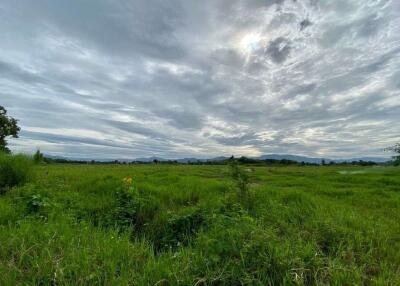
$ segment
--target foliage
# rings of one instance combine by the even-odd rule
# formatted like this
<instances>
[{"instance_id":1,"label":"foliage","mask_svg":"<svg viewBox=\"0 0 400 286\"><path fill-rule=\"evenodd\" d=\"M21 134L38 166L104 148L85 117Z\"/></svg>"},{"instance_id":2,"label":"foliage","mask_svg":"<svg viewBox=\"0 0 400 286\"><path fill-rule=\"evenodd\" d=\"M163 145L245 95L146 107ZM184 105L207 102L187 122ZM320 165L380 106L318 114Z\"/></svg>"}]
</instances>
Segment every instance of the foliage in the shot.
<instances>
[{"instance_id":1,"label":"foliage","mask_svg":"<svg viewBox=\"0 0 400 286\"><path fill-rule=\"evenodd\" d=\"M249 177L247 173L239 166L238 161L234 160L233 158L230 162L231 173L232 177L235 181L240 192L240 195L242 199L246 198L246 197L248 193L249 181Z\"/></svg>"},{"instance_id":2,"label":"foliage","mask_svg":"<svg viewBox=\"0 0 400 286\"><path fill-rule=\"evenodd\" d=\"M44 155L39 151L41 150L37 150L34 155L33 158L35 164L39 164L43 162L44 160Z\"/></svg>"},{"instance_id":3,"label":"foliage","mask_svg":"<svg viewBox=\"0 0 400 286\"><path fill-rule=\"evenodd\" d=\"M22 185L32 179L32 160L26 156L22 155L12 155L8 154L0 153L0 193L9 190L9 189L18 185Z\"/></svg>"},{"instance_id":4,"label":"foliage","mask_svg":"<svg viewBox=\"0 0 400 286\"><path fill-rule=\"evenodd\" d=\"M155 248L158 251L164 251L169 249L174 250L182 246L187 246L197 234L199 230L205 226L207 218L205 212L198 207L183 208L180 212L174 213L170 213L162 220L162 224L159 223L154 234L151 238Z\"/></svg>"},{"instance_id":5,"label":"foliage","mask_svg":"<svg viewBox=\"0 0 400 286\"><path fill-rule=\"evenodd\" d=\"M7 110L2 106L0 106L0 152L10 153L10 151L7 147L7 143L6 138L10 136L15 137L13 138L18 138L18 134L20 130L20 128L17 124L17 120L7 115Z\"/></svg>"},{"instance_id":6,"label":"foliage","mask_svg":"<svg viewBox=\"0 0 400 286\"><path fill-rule=\"evenodd\" d=\"M48 219L49 212L50 212L53 205L49 197L44 194L41 194L34 186L33 190L36 190L36 192L29 194L29 193L25 195L25 193L21 198L25 203L25 215L26 217L33 216L39 219L46 220Z\"/></svg>"},{"instance_id":7,"label":"foliage","mask_svg":"<svg viewBox=\"0 0 400 286\"><path fill-rule=\"evenodd\" d=\"M397 154L398 155L393 156L393 161L394 165L399 166L400 166L400 143L398 143L393 146L386 148L387 151L393 152Z\"/></svg>"},{"instance_id":8,"label":"foliage","mask_svg":"<svg viewBox=\"0 0 400 286\"><path fill-rule=\"evenodd\" d=\"M39 165L33 167L37 176L36 183L16 187L0 197L0 285L400 285L400 194L397 189L400 184L400 169L392 167L328 166L239 166L229 169L225 166L204 166L152 164L148 165ZM245 181L246 202L242 197L239 183ZM235 182L235 188L231 188L233 177Z\"/></svg>"},{"instance_id":9,"label":"foliage","mask_svg":"<svg viewBox=\"0 0 400 286\"><path fill-rule=\"evenodd\" d=\"M229 164L231 171L231 175L236 184L236 187L239 191L237 195L238 198L243 207L245 207L247 211L253 213L254 211L254 192L250 190L250 175L254 169L239 164L240 160L236 160L231 157ZM235 196L232 197L235 199Z\"/></svg>"}]
</instances>

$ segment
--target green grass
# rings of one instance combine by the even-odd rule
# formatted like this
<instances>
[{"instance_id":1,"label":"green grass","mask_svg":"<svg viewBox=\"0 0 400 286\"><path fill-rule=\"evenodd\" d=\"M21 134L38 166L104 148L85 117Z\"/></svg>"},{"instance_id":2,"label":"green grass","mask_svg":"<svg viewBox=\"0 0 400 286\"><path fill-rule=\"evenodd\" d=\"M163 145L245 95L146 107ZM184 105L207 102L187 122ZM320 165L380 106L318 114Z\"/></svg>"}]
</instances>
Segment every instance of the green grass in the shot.
<instances>
[{"instance_id":1,"label":"green grass","mask_svg":"<svg viewBox=\"0 0 400 286\"><path fill-rule=\"evenodd\" d=\"M24 155L12 155L6 154L0 151L0 194L7 192L11 188L18 185L22 185L32 179L32 166L33 164L32 159Z\"/></svg>"},{"instance_id":2,"label":"green grass","mask_svg":"<svg viewBox=\"0 0 400 286\"><path fill-rule=\"evenodd\" d=\"M243 167L250 177L250 186L244 197L239 191L228 166L141 165L137 166L109 165L35 165L36 180L32 183L15 187L0 196L0 285L364 285L400 285L400 169L391 167ZM126 186L121 179L132 175L134 183L132 187Z\"/></svg>"}]
</instances>

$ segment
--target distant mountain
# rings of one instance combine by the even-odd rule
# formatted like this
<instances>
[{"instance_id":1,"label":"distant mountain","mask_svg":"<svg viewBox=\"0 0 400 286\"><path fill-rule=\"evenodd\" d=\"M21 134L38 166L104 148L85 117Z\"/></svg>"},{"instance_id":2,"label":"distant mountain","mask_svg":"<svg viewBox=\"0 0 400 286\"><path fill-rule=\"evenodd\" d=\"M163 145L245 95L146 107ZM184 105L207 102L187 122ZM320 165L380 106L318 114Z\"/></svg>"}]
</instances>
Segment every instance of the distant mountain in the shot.
<instances>
[{"instance_id":1,"label":"distant mountain","mask_svg":"<svg viewBox=\"0 0 400 286\"><path fill-rule=\"evenodd\" d=\"M368 157L335 159L325 158L309 157L296 155L284 154L269 154L256 157L251 159L264 160L288 160L295 161L300 163L302 162L316 164L322 164L322 161L325 161L326 163L333 162L338 163L358 161L369 161L378 163L382 163L390 161L390 158L374 157ZM227 160L231 157L220 156L212 158L208 159L190 158L177 159L177 162L182 163L208 162L217 162ZM151 158L143 159L136 159L136 161L150 162L154 160L155 156ZM157 158L158 161L167 161L161 158Z\"/></svg>"},{"instance_id":2,"label":"distant mountain","mask_svg":"<svg viewBox=\"0 0 400 286\"><path fill-rule=\"evenodd\" d=\"M391 160L391 158L375 157L360 157L360 158L342 159L336 159L332 161L335 161L336 163L347 162L360 161L364 161L368 162L369 161L379 163L383 163L387 162Z\"/></svg>"},{"instance_id":3,"label":"distant mountain","mask_svg":"<svg viewBox=\"0 0 400 286\"><path fill-rule=\"evenodd\" d=\"M192 163L200 161L202 162L204 161L203 159L193 158L185 158L181 159L178 159L177 162L180 163Z\"/></svg>"},{"instance_id":4,"label":"distant mountain","mask_svg":"<svg viewBox=\"0 0 400 286\"><path fill-rule=\"evenodd\" d=\"M156 160L159 161L167 161L169 160L159 157L151 156L153 157L143 158L137 158L133 160L129 160L131 161L146 162L152 162Z\"/></svg>"},{"instance_id":5,"label":"distant mountain","mask_svg":"<svg viewBox=\"0 0 400 286\"><path fill-rule=\"evenodd\" d=\"M155 159L159 161L175 161L175 160L179 163L185 164L189 163L206 162L210 162L223 161L228 159L231 157L227 157L222 156L218 157L207 159L203 159L192 157L188 158L176 159L166 159L158 157L141 158L137 158L132 161L145 162L151 162L155 160Z\"/></svg>"},{"instance_id":6,"label":"distant mountain","mask_svg":"<svg viewBox=\"0 0 400 286\"><path fill-rule=\"evenodd\" d=\"M369 161L378 163L382 163L387 162L391 160L390 158L376 157L370 157L348 158L336 159L322 158L302 156L297 155L283 154L268 154L257 157L248 157L252 159L263 160L288 160L295 161L300 163L302 162L316 164L321 164L323 160L327 163L332 162L338 163L358 161ZM176 159L167 159L160 157L153 156L151 157L147 157L132 159L119 159L116 161L123 162L132 162L132 161L148 163L156 160L160 162L175 160L179 163L186 164L190 163L203 162L217 162L227 160L231 157L220 156L208 159L201 159L193 157L188 158ZM47 155L45 156L52 159L91 161L93 159L81 158L77 158L57 156ZM95 159L96 161L101 162L111 162L117 159Z\"/></svg>"},{"instance_id":7,"label":"distant mountain","mask_svg":"<svg viewBox=\"0 0 400 286\"><path fill-rule=\"evenodd\" d=\"M349 162L358 161L369 161L378 163L382 163L390 161L390 158L376 157L371 157L349 158L338 159L322 158L318 158L302 156L294 155L282 154L284 155L278 154L271 154L267 155L263 155L255 159L265 160L269 159L278 160L284 160L282 159L290 160L298 162L312 163L317 164L321 164L323 160L327 163L332 162L330 161L337 163Z\"/></svg>"},{"instance_id":8,"label":"distant mountain","mask_svg":"<svg viewBox=\"0 0 400 286\"><path fill-rule=\"evenodd\" d=\"M231 157L218 156L220 157L216 157L211 159L207 159L206 161L222 161L227 160Z\"/></svg>"},{"instance_id":9,"label":"distant mountain","mask_svg":"<svg viewBox=\"0 0 400 286\"><path fill-rule=\"evenodd\" d=\"M316 164L321 164L323 159L324 161L328 163L333 160L331 160L322 158L315 158L302 156L283 154L271 154L267 155L263 155L259 157L258 157L254 159L265 160L289 160L299 162L311 163Z\"/></svg>"}]
</instances>

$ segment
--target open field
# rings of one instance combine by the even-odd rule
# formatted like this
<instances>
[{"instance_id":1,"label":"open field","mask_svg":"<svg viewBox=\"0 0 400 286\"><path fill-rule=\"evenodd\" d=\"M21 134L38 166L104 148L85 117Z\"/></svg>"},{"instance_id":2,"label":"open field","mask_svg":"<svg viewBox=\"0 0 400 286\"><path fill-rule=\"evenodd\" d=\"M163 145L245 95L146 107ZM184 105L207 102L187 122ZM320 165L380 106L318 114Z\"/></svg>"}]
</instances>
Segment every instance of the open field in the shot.
<instances>
[{"instance_id":1,"label":"open field","mask_svg":"<svg viewBox=\"0 0 400 286\"><path fill-rule=\"evenodd\" d=\"M249 189L244 193L240 192L227 166L141 165L44 165L35 167L36 178L35 182L11 190L0 196L0 285L282 285L362 285L400 285L400 169L389 167L344 167L340 166L312 167L241 167L250 177Z\"/></svg>"}]
</instances>

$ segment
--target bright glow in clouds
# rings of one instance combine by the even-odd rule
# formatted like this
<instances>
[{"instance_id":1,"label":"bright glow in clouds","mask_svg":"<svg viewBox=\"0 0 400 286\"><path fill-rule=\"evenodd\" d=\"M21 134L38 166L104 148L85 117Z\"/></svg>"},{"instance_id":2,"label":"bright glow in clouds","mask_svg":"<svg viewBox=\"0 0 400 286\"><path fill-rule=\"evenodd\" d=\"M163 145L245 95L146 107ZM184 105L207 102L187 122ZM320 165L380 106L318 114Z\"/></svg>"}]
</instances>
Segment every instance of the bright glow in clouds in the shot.
<instances>
[{"instance_id":1,"label":"bright glow in clouds","mask_svg":"<svg viewBox=\"0 0 400 286\"><path fill-rule=\"evenodd\" d=\"M245 53L251 53L259 48L261 44L261 37L259 33L256 33L252 32L248 34L247 34L241 39L240 44L240 49Z\"/></svg>"}]
</instances>

